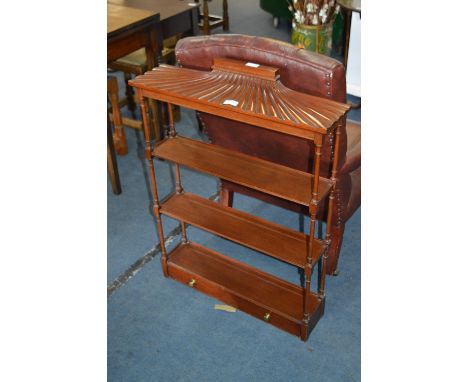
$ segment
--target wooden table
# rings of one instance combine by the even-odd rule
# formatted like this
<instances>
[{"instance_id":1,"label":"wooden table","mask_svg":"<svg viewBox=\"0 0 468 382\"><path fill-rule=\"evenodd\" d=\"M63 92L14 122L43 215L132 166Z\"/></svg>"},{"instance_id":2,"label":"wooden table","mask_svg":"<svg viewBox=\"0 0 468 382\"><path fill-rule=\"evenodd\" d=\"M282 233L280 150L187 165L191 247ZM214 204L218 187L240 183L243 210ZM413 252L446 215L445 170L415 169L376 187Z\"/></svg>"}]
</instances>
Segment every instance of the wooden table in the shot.
<instances>
[{"instance_id":1,"label":"wooden table","mask_svg":"<svg viewBox=\"0 0 468 382\"><path fill-rule=\"evenodd\" d=\"M164 39L171 37L180 33L187 36L189 35L193 36L199 33L198 19L199 15L199 5L190 5L190 3L194 4L194 1L166 0L108 0L108 4L112 4L122 6L135 8L143 11L147 11L155 13L159 13L160 17L162 35Z\"/></svg>"},{"instance_id":2,"label":"wooden table","mask_svg":"<svg viewBox=\"0 0 468 382\"><path fill-rule=\"evenodd\" d=\"M157 54L159 54L162 44L162 37L160 31L160 15L154 12L135 8L108 3L107 10L107 61L108 63L113 61L143 47L146 49L148 66L152 68L155 66Z\"/></svg>"},{"instance_id":3,"label":"wooden table","mask_svg":"<svg viewBox=\"0 0 468 382\"><path fill-rule=\"evenodd\" d=\"M148 67L152 68L156 65L158 56L162 48L162 35L160 31L160 14L151 11L129 7L108 3L107 16L107 63L111 62L130 53L143 47L145 48ZM113 188L114 194L120 194L121 190L113 142L109 140L109 133L108 136L108 170Z\"/></svg>"}]
</instances>

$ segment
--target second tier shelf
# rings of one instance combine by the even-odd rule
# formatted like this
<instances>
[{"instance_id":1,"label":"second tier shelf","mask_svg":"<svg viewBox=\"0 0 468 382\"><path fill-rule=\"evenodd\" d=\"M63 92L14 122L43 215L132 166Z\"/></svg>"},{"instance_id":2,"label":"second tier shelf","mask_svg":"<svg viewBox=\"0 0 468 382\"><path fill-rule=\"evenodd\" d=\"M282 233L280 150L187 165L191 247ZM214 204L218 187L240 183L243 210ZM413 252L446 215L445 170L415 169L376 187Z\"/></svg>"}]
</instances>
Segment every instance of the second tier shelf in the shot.
<instances>
[{"instance_id":1,"label":"second tier shelf","mask_svg":"<svg viewBox=\"0 0 468 382\"><path fill-rule=\"evenodd\" d=\"M180 220L215 234L299 267L304 268L306 261L308 236L304 234L235 209L227 207L193 194L185 193L181 194L174 194L161 205L161 213ZM313 243L313 249L312 264L315 264L320 257L324 249L324 243L316 238Z\"/></svg>"},{"instance_id":2,"label":"second tier shelf","mask_svg":"<svg viewBox=\"0 0 468 382\"><path fill-rule=\"evenodd\" d=\"M306 206L310 205L312 198L311 186L313 181L312 174L307 173L241 153L213 145L178 136L164 140L155 147L153 155L159 158L175 162L190 168L275 196ZM329 179L320 177L318 193L318 201L322 200L331 191L332 183Z\"/></svg>"}]
</instances>

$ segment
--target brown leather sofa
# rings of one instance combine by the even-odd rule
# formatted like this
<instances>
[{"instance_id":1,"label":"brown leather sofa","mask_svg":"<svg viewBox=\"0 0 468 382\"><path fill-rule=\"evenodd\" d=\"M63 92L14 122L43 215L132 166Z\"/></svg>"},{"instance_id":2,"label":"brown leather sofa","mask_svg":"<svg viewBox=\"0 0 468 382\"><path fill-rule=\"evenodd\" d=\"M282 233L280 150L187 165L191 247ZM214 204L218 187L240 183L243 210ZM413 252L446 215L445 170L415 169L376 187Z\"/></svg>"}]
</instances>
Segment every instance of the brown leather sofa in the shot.
<instances>
[{"instance_id":1,"label":"brown leather sofa","mask_svg":"<svg viewBox=\"0 0 468 382\"><path fill-rule=\"evenodd\" d=\"M176 59L180 66L201 70L210 70L214 57L226 57L250 61L279 68L281 82L292 89L341 102L346 102L346 84L344 67L341 63L329 57L300 49L290 44L266 38L233 34L183 38L176 44ZM206 114L199 112L199 118L212 143L303 171L312 172L313 144L303 139L257 128L252 128L245 124ZM327 263L327 274L336 274L337 265L346 222L360 205L360 123L347 121L341 135L339 154L340 159L333 215L331 246ZM232 205L233 193L238 192L307 215L308 209L293 203L229 182L221 180L221 204ZM332 137L326 139L322 149L321 175L329 177ZM326 222L326 206L320 206L317 218Z\"/></svg>"}]
</instances>

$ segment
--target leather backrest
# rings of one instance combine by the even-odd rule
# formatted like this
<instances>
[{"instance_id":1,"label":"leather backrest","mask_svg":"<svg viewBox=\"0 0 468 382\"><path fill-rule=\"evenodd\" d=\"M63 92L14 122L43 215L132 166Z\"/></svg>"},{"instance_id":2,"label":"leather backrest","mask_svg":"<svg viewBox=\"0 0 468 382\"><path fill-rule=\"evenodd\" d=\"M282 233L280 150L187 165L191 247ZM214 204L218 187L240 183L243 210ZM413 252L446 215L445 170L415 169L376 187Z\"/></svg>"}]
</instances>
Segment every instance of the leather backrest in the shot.
<instances>
[{"instance_id":1,"label":"leather backrest","mask_svg":"<svg viewBox=\"0 0 468 382\"><path fill-rule=\"evenodd\" d=\"M179 40L176 46L176 58L179 65L197 70L211 70L214 57L224 57L250 61L279 68L280 81L289 88L309 94L342 102L346 102L346 84L344 66L339 62L329 57L304 50L287 43L263 37L230 34L228 35L218 35L190 37ZM311 173L313 152L313 144L302 139L258 128L250 128L245 124L206 114L198 113L212 143ZM328 176L329 172L331 137L327 137L323 145L321 174ZM344 162L346 150L346 133L343 125L340 143L340 167Z\"/></svg>"}]
</instances>

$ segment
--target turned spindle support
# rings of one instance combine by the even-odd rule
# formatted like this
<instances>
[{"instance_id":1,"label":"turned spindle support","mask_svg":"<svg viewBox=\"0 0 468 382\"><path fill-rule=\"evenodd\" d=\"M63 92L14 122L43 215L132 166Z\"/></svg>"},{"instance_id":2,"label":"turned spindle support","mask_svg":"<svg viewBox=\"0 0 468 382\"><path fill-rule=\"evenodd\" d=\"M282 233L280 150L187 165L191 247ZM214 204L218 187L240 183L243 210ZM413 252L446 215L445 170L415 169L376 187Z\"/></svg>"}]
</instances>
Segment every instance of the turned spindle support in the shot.
<instances>
[{"instance_id":1,"label":"turned spindle support","mask_svg":"<svg viewBox=\"0 0 468 382\"><path fill-rule=\"evenodd\" d=\"M153 212L157 221L157 228L160 241L161 251L161 263L164 276L168 277L167 264L167 253L164 241L164 235L161 217L159 200L153 160L152 155L151 135L150 131L147 102L138 88L137 93L138 100L140 105L143 122L143 126L145 142L145 156L148 161L151 187L153 196Z\"/></svg>"},{"instance_id":2,"label":"turned spindle support","mask_svg":"<svg viewBox=\"0 0 468 382\"><path fill-rule=\"evenodd\" d=\"M167 103L167 107L169 123L169 139L177 137L177 133L175 129L173 113L172 105L169 103ZM174 163L175 169L176 191L177 194L182 194L184 191L181 183L180 168L179 163ZM184 244L188 242L186 230L186 225L184 221L180 220L182 236L182 241Z\"/></svg>"},{"instance_id":3,"label":"turned spindle support","mask_svg":"<svg viewBox=\"0 0 468 382\"><path fill-rule=\"evenodd\" d=\"M309 321L310 303L311 298L310 295L310 285L313 267L312 264L315 230L317 209L318 205L318 190L320 178L320 163L321 159L322 137L319 137L314 141L315 145L315 150L313 162L314 169L313 180L311 185L312 191L312 199L309 206L310 218L309 238L307 258L305 269L305 280L303 312L303 329L302 337L307 336L306 330Z\"/></svg>"}]
</instances>

